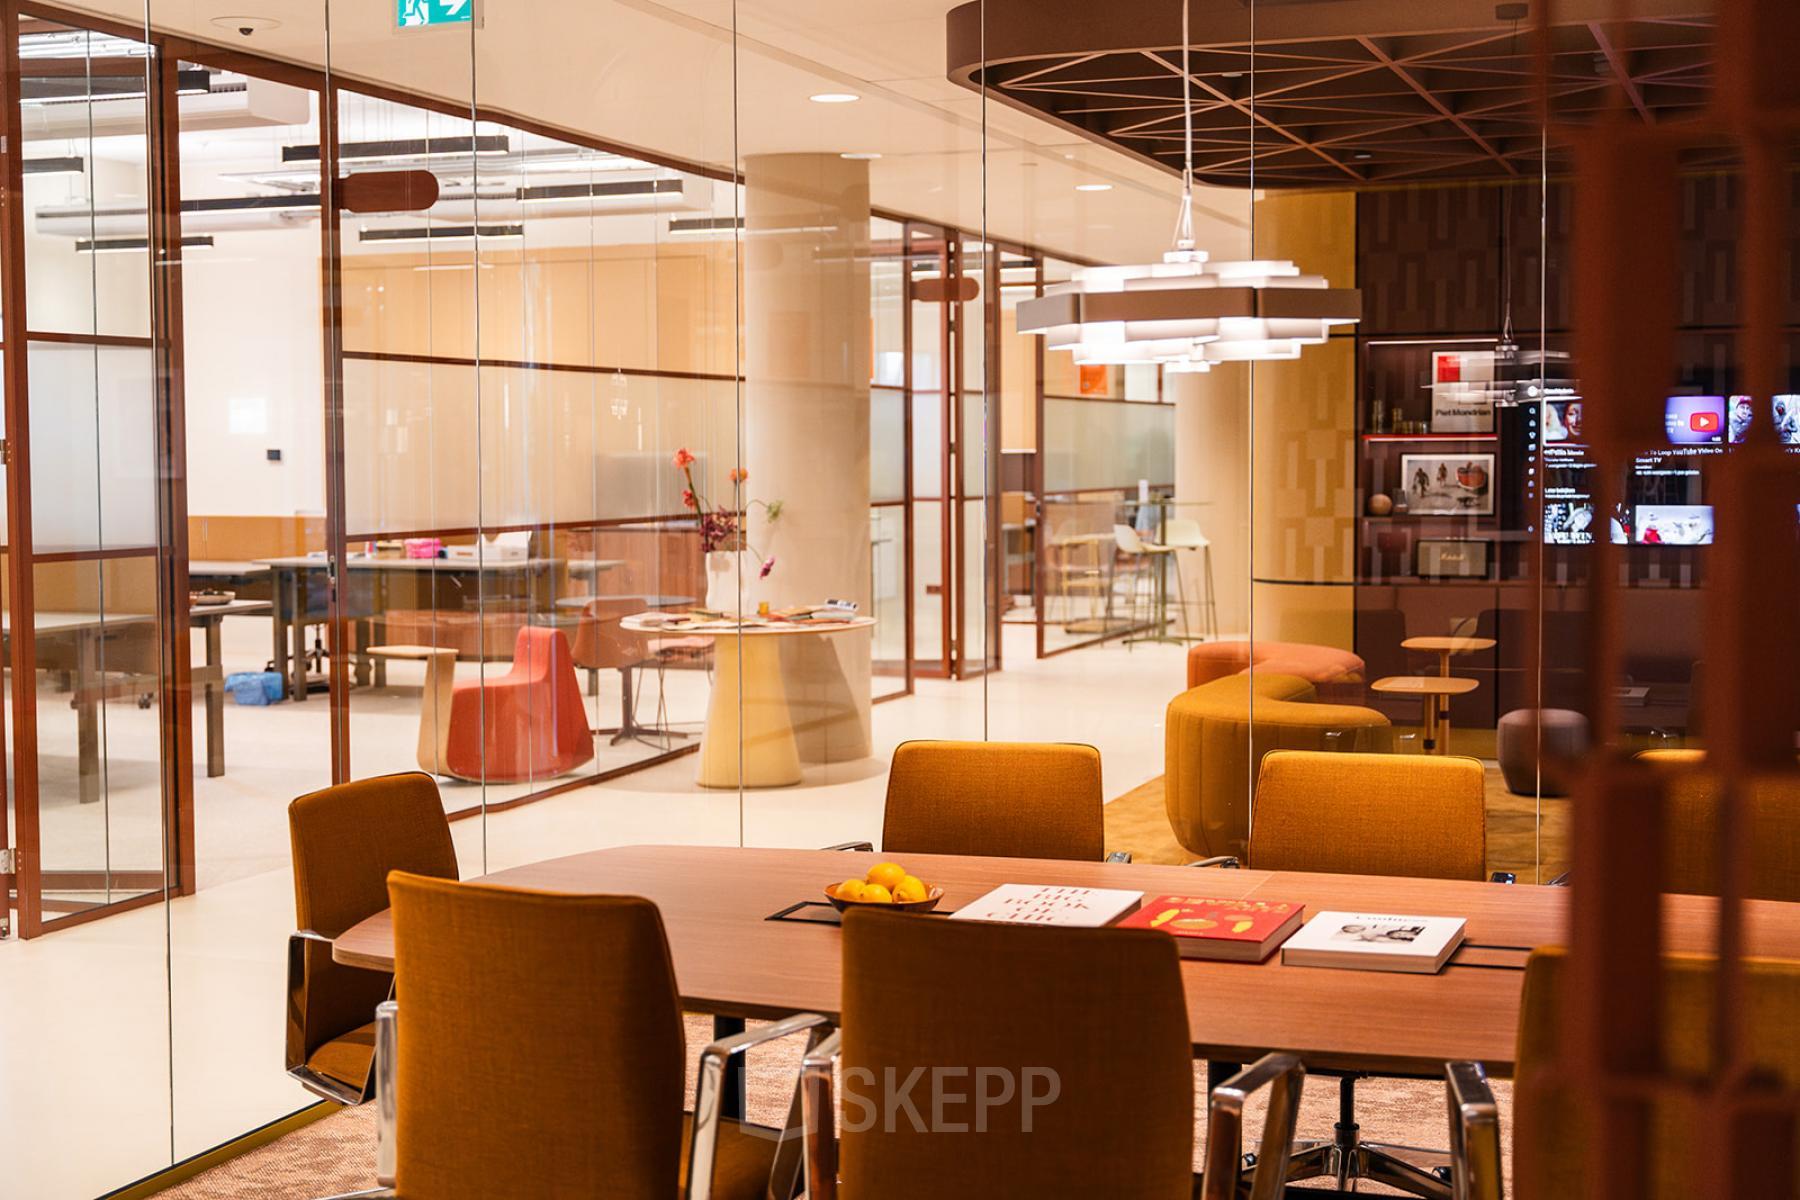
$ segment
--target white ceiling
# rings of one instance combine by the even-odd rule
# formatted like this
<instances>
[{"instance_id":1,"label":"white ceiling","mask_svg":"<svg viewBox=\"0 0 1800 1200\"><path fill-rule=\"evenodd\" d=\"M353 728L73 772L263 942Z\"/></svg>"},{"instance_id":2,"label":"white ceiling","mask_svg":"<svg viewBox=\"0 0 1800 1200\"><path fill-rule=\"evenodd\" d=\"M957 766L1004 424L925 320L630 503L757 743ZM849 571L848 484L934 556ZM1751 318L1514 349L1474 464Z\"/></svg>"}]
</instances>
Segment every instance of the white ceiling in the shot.
<instances>
[{"instance_id":1,"label":"white ceiling","mask_svg":"<svg viewBox=\"0 0 1800 1200\"><path fill-rule=\"evenodd\" d=\"M1103 261L1144 260L1166 248L1174 216L1175 183L1169 176L950 84L945 77L944 16L951 0L739 0L734 30L731 0L502 0L488 4L481 29L396 30L393 0L89 0L88 10L450 100L519 115L631 147L722 167L756 154L777 152L880 153L871 166L872 198L878 206L979 231L985 224L991 235ZM1199 238L1215 255L1245 256L1248 197L1241 192L1207 189L1200 197ZM246 39L215 22L245 15L281 22ZM822 91L854 91L862 100L837 106L811 103L807 97ZM1109 192L1077 192L1079 183L1110 183Z\"/></svg>"}]
</instances>

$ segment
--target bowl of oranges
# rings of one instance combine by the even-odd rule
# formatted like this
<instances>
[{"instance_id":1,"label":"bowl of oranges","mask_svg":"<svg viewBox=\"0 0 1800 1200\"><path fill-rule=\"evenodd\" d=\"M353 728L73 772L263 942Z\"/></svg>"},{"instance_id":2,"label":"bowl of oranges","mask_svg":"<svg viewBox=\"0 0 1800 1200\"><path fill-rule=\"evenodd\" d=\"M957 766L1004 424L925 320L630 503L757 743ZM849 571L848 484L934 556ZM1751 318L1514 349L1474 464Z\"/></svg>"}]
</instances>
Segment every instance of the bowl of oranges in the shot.
<instances>
[{"instance_id":1,"label":"bowl of oranges","mask_svg":"<svg viewBox=\"0 0 1800 1200\"><path fill-rule=\"evenodd\" d=\"M936 908L943 895L943 889L926 884L899 864L882 861L871 867L864 877L847 879L824 888L826 897L838 911L843 912L854 906L883 907L899 911L926 912Z\"/></svg>"}]
</instances>

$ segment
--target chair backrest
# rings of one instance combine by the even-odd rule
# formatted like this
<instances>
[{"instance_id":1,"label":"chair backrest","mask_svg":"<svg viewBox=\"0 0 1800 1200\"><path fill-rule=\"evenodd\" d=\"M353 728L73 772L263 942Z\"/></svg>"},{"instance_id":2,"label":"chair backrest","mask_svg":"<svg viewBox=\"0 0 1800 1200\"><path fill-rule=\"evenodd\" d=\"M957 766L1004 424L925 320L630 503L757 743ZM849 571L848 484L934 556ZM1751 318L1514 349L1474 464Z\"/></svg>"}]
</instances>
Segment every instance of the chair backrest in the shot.
<instances>
[{"instance_id":1,"label":"chair backrest","mask_svg":"<svg viewBox=\"0 0 1800 1200\"><path fill-rule=\"evenodd\" d=\"M574 665L584 669L599 669L635 667L649 658L646 635L622 629L621 620L644 611L645 606L643 597L597 597L588 601L577 624L572 650Z\"/></svg>"},{"instance_id":2,"label":"chair backrest","mask_svg":"<svg viewBox=\"0 0 1800 1200\"><path fill-rule=\"evenodd\" d=\"M1093 746L1067 744L940 741L909 741L896 748L891 765L881 841L886 853L943 854L1098 861L1104 856L1104 825L1100 754Z\"/></svg>"},{"instance_id":3,"label":"chair backrest","mask_svg":"<svg viewBox=\"0 0 1800 1200\"><path fill-rule=\"evenodd\" d=\"M1200 549L1208 547L1210 543L1203 533L1198 522L1190 518L1182 518L1170 517L1165 521L1163 539L1165 545L1185 549Z\"/></svg>"},{"instance_id":4,"label":"chair backrest","mask_svg":"<svg viewBox=\"0 0 1800 1200\"><path fill-rule=\"evenodd\" d=\"M387 875L393 870L453 879L459 874L455 850L435 780L421 772L375 777L334 786L296 798L288 808L298 928L333 937L388 906ZM372 1021L375 1006L388 996L389 980L385 974L338 965L323 942L307 944L299 1015L304 1052Z\"/></svg>"},{"instance_id":5,"label":"chair backrest","mask_svg":"<svg viewBox=\"0 0 1800 1200\"><path fill-rule=\"evenodd\" d=\"M1125 554L1134 555L1143 553L1143 544L1136 529L1127 524L1115 523L1113 527L1114 538L1118 549Z\"/></svg>"},{"instance_id":6,"label":"chair backrest","mask_svg":"<svg viewBox=\"0 0 1800 1200\"><path fill-rule=\"evenodd\" d=\"M845 1200L888 1196L898 1189L921 1197L1080 1196L1188 1199L1192 1193L1193 1081L1186 1005L1174 942L1151 931L1049 928L936 920L862 910L847 914L843 933L841 1175Z\"/></svg>"},{"instance_id":7,"label":"chair backrest","mask_svg":"<svg viewBox=\"0 0 1800 1200\"><path fill-rule=\"evenodd\" d=\"M1262 760L1252 808L1248 860L1257 869L1480 880L1486 878L1484 770L1480 762L1471 758L1283 750L1269 753Z\"/></svg>"},{"instance_id":8,"label":"chair backrest","mask_svg":"<svg viewBox=\"0 0 1800 1200\"><path fill-rule=\"evenodd\" d=\"M1689 749L1643 751L1637 758L1674 772L1665 795L1665 837L1672 852L1666 856L1664 878L1668 891L1704 895L1718 895L1718 820L1720 788L1718 777L1704 768L1705 751ZM1746 789L1750 861L1745 893L1749 898L1800 902L1800 801L1800 777L1790 772L1751 775Z\"/></svg>"},{"instance_id":9,"label":"chair backrest","mask_svg":"<svg viewBox=\"0 0 1800 1200\"><path fill-rule=\"evenodd\" d=\"M483 1200L514 1195L674 1197L678 1190L686 1048L674 975L660 914L652 903L639 897L562 895L396 874L389 882L393 910L398 1004L396 1190L400 1196L441 1200Z\"/></svg>"},{"instance_id":10,"label":"chair backrest","mask_svg":"<svg viewBox=\"0 0 1800 1200\"><path fill-rule=\"evenodd\" d=\"M1534 951L1527 965L1518 1037L1514 1116L1513 1194L1536 1197L1569 1197L1595 1194L1582 1185L1595 1182L1587 1173L1615 1169L1596 1160L1594 1132L1573 1097L1550 1076L1568 1059L1559 1035L1572 985L1571 965L1565 948L1549 947ZM1800 1039L1792 1035L1800 1016L1800 963L1753 958L1745 963L1741 1037L1756 1061L1790 1091L1800 1087ZM1663 964L1663 1051L1669 1070L1697 1078L1708 1071L1717 983L1715 959L1670 954ZM1659 1103L1652 1105L1653 1152L1651 1197L1716 1195L1721 1158L1731 1150L1696 1137L1692 1113ZM1800 1194L1799 1177L1787 1194Z\"/></svg>"}]
</instances>

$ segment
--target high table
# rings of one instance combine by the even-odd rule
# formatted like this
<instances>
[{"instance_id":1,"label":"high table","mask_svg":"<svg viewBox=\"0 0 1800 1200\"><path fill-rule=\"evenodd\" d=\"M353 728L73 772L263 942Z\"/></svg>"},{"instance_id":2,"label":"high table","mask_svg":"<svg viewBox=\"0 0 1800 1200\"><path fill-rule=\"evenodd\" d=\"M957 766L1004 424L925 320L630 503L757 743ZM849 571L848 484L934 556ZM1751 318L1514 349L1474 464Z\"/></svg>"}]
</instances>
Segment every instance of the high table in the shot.
<instances>
[{"instance_id":1,"label":"high table","mask_svg":"<svg viewBox=\"0 0 1800 1200\"><path fill-rule=\"evenodd\" d=\"M77 717L78 797L82 804L101 800L98 704L112 694L101 677L104 663L103 645L107 638L156 621L152 614L137 613L37 611L34 615L33 633L38 642L61 641L71 645L75 679L73 704ZM189 682L202 688L206 709L207 776L218 777L225 773L221 624L226 616L259 615L271 611L268 601L235 601L189 608L190 627L204 631L205 666L193 669ZM154 691L157 677L136 671L126 685ZM11 638L10 614L0 616L0 631Z\"/></svg>"},{"instance_id":2,"label":"high table","mask_svg":"<svg viewBox=\"0 0 1800 1200\"><path fill-rule=\"evenodd\" d=\"M1437 653L1440 658L1440 676L1450 676L1450 659L1452 655L1478 653L1494 648L1498 644L1495 639L1480 637L1442 636L1422 636L1404 639L1401 644L1404 649Z\"/></svg>"},{"instance_id":3,"label":"high table","mask_svg":"<svg viewBox=\"0 0 1800 1200\"><path fill-rule=\"evenodd\" d=\"M1466 947L1436 975L1283 966L1279 953L1261 964L1181 961L1194 1056L1243 1063L1275 1049L1295 1052L1311 1067L1440 1077L1446 1060L1476 1060L1501 1077L1513 1072L1525 953L1512 949L1566 940L1569 889L1439 880L904 854L899 861L945 893L941 908L952 911L1004 882L1125 888L1301 902L1310 915L1326 909L1466 917ZM822 901L824 884L863 874L879 855L823 851L632 845L589 852L496 872L484 881L560 892L619 893L646 896L661 909L683 1009L725 1017L771 1019L805 1011L836 1017L840 1011L841 931L833 926L764 919L800 900ZM1800 906L1750 900L1744 910L1745 954L1800 958ZM1710 897L1670 896L1664 902L1665 946L1669 951L1710 952L1717 904ZM392 971L394 950L390 915L384 910L349 929L334 942L333 959L351 966Z\"/></svg>"},{"instance_id":4,"label":"high table","mask_svg":"<svg viewBox=\"0 0 1800 1200\"><path fill-rule=\"evenodd\" d=\"M875 619L863 616L841 621L703 626L670 629L642 615L621 620L621 628L637 633L714 637L714 678L699 750L697 781L701 787L724 788L789 786L801 782L802 775L792 719L782 675L777 637L824 636L874 627Z\"/></svg>"},{"instance_id":5,"label":"high table","mask_svg":"<svg viewBox=\"0 0 1800 1200\"><path fill-rule=\"evenodd\" d=\"M1452 696L1465 694L1478 687L1478 681L1473 678L1441 676L1402 676L1384 677L1369 685L1371 690L1382 694L1409 695L1423 699L1422 736L1426 753L1449 754L1449 700Z\"/></svg>"}]
</instances>

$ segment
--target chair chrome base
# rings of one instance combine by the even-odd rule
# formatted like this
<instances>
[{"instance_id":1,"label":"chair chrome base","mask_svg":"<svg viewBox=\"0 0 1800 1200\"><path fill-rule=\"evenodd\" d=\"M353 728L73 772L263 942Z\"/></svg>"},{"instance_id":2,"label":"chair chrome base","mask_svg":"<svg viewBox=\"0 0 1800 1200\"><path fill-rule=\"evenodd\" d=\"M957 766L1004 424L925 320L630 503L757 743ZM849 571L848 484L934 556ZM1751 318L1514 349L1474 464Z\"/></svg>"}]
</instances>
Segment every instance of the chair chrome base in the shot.
<instances>
[{"instance_id":1,"label":"chair chrome base","mask_svg":"<svg viewBox=\"0 0 1800 1200\"><path fill-rule=\"evenodd\" d=\"M1289 1182L1325 1177L1334 1179L1339 1192L1353 1191L1356 1182L1365 1180L1393 1187L1408 1195L1435 1200L1451 1200L1453 1194L1449 1174L1450 1156L1445 1152L1359 1141L1353 1130L1346 1145L1342 1141L1299 1143L1292 1157L1287 1176ZM1439 1167L1445 1171L1444 1175L1436 1174Z\"/></svg>"}]
</instances>

